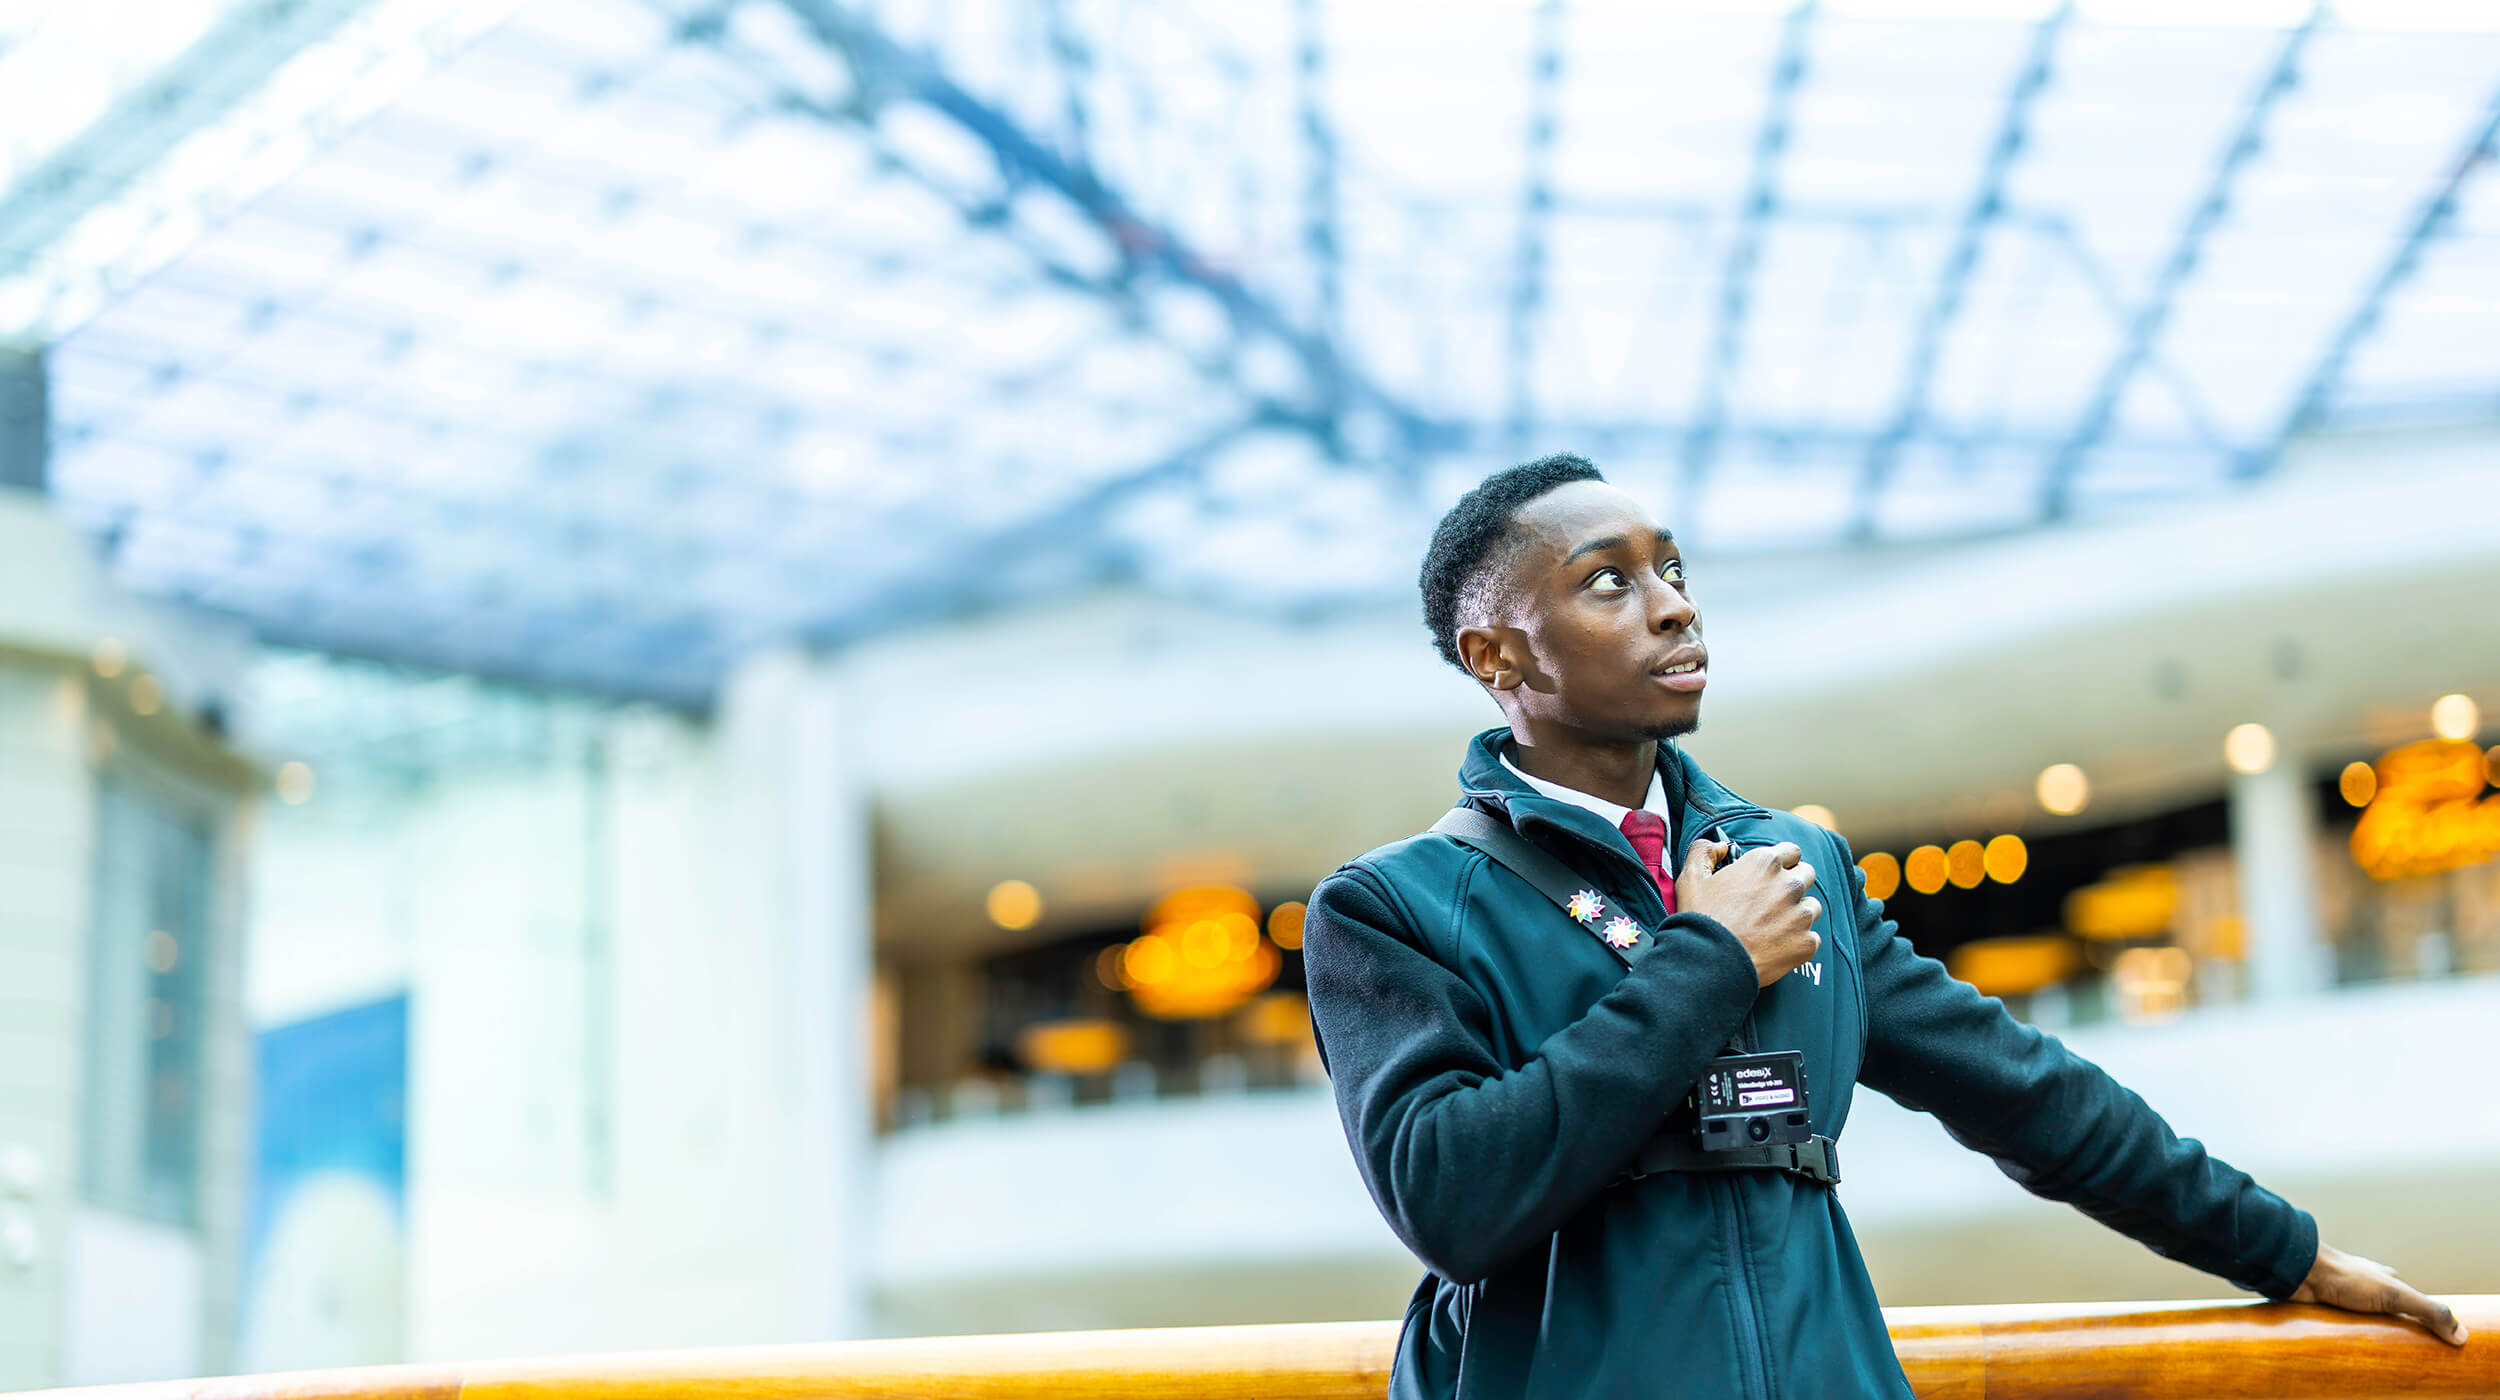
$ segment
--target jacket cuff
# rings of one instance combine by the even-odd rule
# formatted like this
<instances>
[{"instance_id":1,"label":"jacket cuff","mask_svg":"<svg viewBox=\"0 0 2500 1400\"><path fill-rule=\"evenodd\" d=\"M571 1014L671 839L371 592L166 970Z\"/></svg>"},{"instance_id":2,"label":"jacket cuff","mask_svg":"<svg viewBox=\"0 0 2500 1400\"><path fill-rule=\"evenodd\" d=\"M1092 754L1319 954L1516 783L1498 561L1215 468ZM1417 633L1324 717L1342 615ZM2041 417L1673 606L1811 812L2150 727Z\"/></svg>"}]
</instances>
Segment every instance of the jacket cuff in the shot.
<instances>
[{"instance_id":1,"label":"jacket cuff","mask_svg":"<svg viewBox=\"0 0 2500 1400\"><path fill-rule=\"evenodd\" d=\"M1659 941L1665 942L1672 933L1685 946L1698 949L1703 958L1721 960L1725 967L1706 969L1712 972L1724 971L1736 979L1748 1006L1760 989L1758 975L1752 956L1729 928L1714 917L1696 912L1679 912L1667 916L1657 931ZM1683 965L1692 971L1693 963L1687 960Z\"/></svg>"},{"instance_id":2,"label":"jacket cuff","mask_svg":"<svg viewBox=\"0 0 2500 1400\"><path fill-rule=\"evenodd\" d=\"M2317 1258L2319 1250L2319 1233L2314 1217L2305 1211L2291 1208L2292 1222L2288 1238L2271 1263L2271 1268L2248 1286L2271 1300L2284 1301L2301 1287Z\"/></svg>"}]
</instances>

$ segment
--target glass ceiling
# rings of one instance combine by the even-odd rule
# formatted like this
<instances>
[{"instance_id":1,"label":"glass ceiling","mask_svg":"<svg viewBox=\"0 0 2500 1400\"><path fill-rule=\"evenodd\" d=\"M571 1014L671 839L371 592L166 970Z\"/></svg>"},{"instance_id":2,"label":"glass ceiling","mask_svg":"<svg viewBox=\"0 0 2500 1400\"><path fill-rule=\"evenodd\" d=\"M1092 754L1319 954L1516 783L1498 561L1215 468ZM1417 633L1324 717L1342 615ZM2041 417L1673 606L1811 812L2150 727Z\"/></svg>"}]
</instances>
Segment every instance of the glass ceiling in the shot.
<instances>
[{"instance_id":1,"label":"glass ceiling","mask_svg":"<svg viewBox=\"0 0 2500 1400\"><path fill-rule=\"evenodd\" d=\"M2441 3L1729 4L1355 0L887 0L396 0L264 6L162 0L145 23L71 23L106 6L0 11L0 335L51 343L55 493L133 587L243 616L274 641L697 704L741 650L793 635L830 644L1128 577L1229 605L1303 614L1403 597L1430 521L1487 468L1548 450L1579 450L1656 500L1704 555L1966 537L2205 494L2269 469L2289 433L2320 424L2491 417L2500 395L2486 330L2500 295L2500 190L2485 174L2500 104L2500 7Z\"/></svg>"}]
</instances>

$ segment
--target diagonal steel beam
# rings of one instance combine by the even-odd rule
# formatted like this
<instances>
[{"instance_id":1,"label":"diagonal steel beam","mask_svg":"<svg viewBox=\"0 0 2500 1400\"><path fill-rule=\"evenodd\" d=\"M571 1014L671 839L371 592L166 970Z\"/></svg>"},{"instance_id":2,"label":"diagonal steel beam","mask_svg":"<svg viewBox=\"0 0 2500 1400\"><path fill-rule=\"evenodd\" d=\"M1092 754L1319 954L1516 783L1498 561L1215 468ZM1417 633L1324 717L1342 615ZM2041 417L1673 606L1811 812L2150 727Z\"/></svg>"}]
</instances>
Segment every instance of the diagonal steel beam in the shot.
<instances>
[{"instance_id":1,"label":"diagonal steel beam","mask_svg":"<svg viewBox=\"0 0 2500 1400\"><path fill-rule=\"evenodd\" d=\"M1318 381L1320 417L1328 427L1324 444L1333 457L1342 453L1344 444L1336 428L1342 417L1342 370L1334 349L1343 343L1343 251L1340 237L1339 152L1333 123L1326 108L1327 56L1321 0L1298 0L1295 9L1296 39L1296 102L1304 162L1302 240L1311 266L1316 342L1328 354L1325 377Z\"/></svg>"},{"instance_id":2,"label":"diagonal steel beam","mask_svg":"<svg viewBox=\"0 0 2500 1400\"><path fill-rule=\"evenodd\" d=\"M2039 23L2008 97L1971 200L1963 210L1936 285L1917 323L1899 398L1887 424L1869 448L1859 483L1856 532L1861 539L1872 538L1878 502L1905 445L1924 423L1942 345L1960 310L1986 239L2004 211L2006 192L2015 164L2028 145L2032 110L2050 80L2053 54L2073 16L2073 0L2066 0Z\"/></svg>"},{"instance_id":3,"label":"diagonal steel beam","mask_svg":"<svg viewBox=\"0 0 2500 1400\"><path fill-rule=\"evenodd\" d=\"M1556 144L1565 10L1563 0L1544 0L1538 8L1523 159L1524 165L1506 340L1509 397L1508 420L1516 450L1524 451L1534 420L1534 364L1537 324L1544 308L1547 243L1554 201L1552 175Z\"/></svg>"},{"instance_id":4,"label":"diagonal steel beam","mask_svg":"<svg viewBox=\"0 0 2500 1400\"><path fill-rule=\"evenodd\" d=\"M1068 11L1069 0L1047 0L1043 7L1049 46L1061 87L1063 121L1066 127L1066 145L1080 163L1090 163L1092 146L1092 117L1086 87L1093 74L1092 49L1072 24Z\"/></svg>"},{"instance_id":5,"label":"diagonal steel beam","mask_svg":"<svg viewBox=\"0 0 2500 1400\"><path fill-rule=\"evenodd\" d=\"M2075 480L2085 458L2106 434L2120 397L2148 359L2203 251L2205 243L2227 210L2233 186L2261 150L2265 125L2278 101L2297 85L2300 59L2325 18L2324 5L2314 5L2305 21L2288 35L2248 104L2205 189L2179 231L2166 258L2073 427L2049 459L2043 480L2042 517L2058 520L2071 513Z\"/></svg>"},{"instance_id":6,"label":"diagonal steel beam","mask_svg":"<svg viewBox=\"0 0 2500 1400\"><path fill-rule=\"evenodd\" d=\"M87 215L165 159L182 141L252 97L284 63L309 46L333 34L372 2L368 0L248 0L218 21L153 78L122 97L106 114L54 153L41 166L0 193L0 279L21 272Z\"/></svg>"},{"instance_id":7,"label":"diagonal steel beam","mask_svg":"<svg viewBox=\"0 0 2500 1400\"><path fill-rule=\"evenodd\" d=\"M1070 540L1090 540L1095 551L1092 567L1097 574L1116 574L1127 562L1105 542L1105 521L1114 511L1155 490L1181 485L1200 477L1214 454L1263 427L1289 426L1255 417L1221 425L1149 465L1123 471L1081 490L1042 512L1016 519L975 540L945 545L943 555L950 559L1025 559L1046 551L1066 549ZM801 632L807 645L832 649L904 627L970 614L993 602L988 591L995 580L976 579L950 590L932 590L917 574L923 559L889 573L890 582L842 605L835 616Z\"/></svg>"},{"instance_id":8,"label":"diagonal steel beam","mask_svg":"<svg viewBox=\"0 0 2500 1400\"><path fill-rule=\"evenodd\" d=\"M1347 363L1341 348L1321 333L1297 324L1270 300L1190 245L1177 232L1148 218L1088 165L1073 160L1031 136L1006 112L968 91L930 57L892 39L861 13L837 0L781 0L815 39L840 54L856 78L860 120L869 119L878 104L899 99L920 101L957 124L983 144L1010 178L1036 181L1060 194L1105 232L1129 268L1146 268L1207 293L1224 307L1237 331L1281 345L1302 369L1317 403L1336 401L1376 411L1409 441L1430 438L1438 425ZM1329 431L1334 425L1303 425Z\"/></svg>"},{"instance_id":9,"label":"diagonal steel beam","mask_svg":"<svg viewBox=\"0 0 2500 1400\"><path fill-rule=\"evenodd\" d=\"M2070 222L2061 217L2041 224L2036 231L2055 247L2115 325L2125 326L2132 312L2105 263L2081 241ZM2233 448L2217 425L2203 393L2172 360L2156 355L2149 357L2144 371L2156 375L2168 390L2205 450L2226 453Z\"/></svg>"},{"instance_id":10,"label":"diagonal steel beam","mask_svg":"<svg viewBox=\"0 0 2500 1400\"><path fill-rule=\"evenodd\" d=\"M2500 92L2495 92L2475 121L2457 153L2366 289L2332 336L2323 354L2305 377L2280 425L2267 443L2246 453L2234 464L2234 476L2255 476L2274 465L2291 437L2318 424L2356 349L2375 330L2391 294L2414 274L2425 251L2452 223L2463 186L2500 154Z\"/></svg>"},{"instance_id":11,"label":"diagonal steel beam","mask_svg":"<svg viewBox=\"0 0 2500 1400\"><path fill-rule=\"evenodd\" d=\"M1682 445L1675 502L1681 510L1701 481L1718 447L1727 415L1727 395L1741 359L1754 279L1778 199L1778 172L1790 139L1794 105L1806 69L1809 28L1816 7L1808 0L1786 15L1752 155L1748 184L1720 279L1711 346L1693 420Z\"/></svg>"}]
</instances>

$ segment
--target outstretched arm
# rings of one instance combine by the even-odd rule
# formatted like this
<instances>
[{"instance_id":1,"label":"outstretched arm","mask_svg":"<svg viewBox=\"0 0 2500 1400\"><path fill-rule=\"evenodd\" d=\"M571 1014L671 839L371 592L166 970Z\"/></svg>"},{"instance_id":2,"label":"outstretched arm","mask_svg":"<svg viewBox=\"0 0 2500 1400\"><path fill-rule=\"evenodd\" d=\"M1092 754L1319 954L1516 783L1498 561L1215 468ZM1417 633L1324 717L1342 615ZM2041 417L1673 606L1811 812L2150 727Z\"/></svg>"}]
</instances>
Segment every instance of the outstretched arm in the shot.
<instances>
[{"instance_id":1,"label":"outstretched arm","mask_svg":"<svg viewBox=\"0 0 2500 1400\"><path fill-rule=\"evenodd\" d=\"M1939 962L1918 955L1864 890L1863 875L1852 870L1859 908L1857 935L1867 978L1870 1035L1861 1080L1905 1105L1935 1115L1958 1141L1991 1157L2008 1176L2035 1194L2070 1204L2159 1253L2269 1297L2413 1317L2444 1340L2461 1345L2465 1335L2449 1310L2393 1278L2393 1272L2320 1244L2313 1219L2170 1128L2142 1099L2053 1038L2013 1019L1998 1001L1951 977Z\"/></svg>"}]
</instances>

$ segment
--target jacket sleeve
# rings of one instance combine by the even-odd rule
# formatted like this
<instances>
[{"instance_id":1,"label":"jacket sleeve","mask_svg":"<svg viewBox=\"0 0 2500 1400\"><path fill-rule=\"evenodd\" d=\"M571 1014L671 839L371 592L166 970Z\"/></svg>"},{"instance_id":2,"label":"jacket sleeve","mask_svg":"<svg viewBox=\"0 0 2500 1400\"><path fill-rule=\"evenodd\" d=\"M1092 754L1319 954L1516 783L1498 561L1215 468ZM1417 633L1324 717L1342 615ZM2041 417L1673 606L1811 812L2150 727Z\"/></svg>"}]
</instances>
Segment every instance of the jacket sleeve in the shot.
<instances>
[{"instance_id":1,"label":"jacket sleeve","mask_svg":"<svg viewBox=\"0 0 2500 1400\"><path fill-rule=\"evenodd\" d=\"M1701 915L1672 915L1658 932L1658 947L1573 1024L1545 1040L1524 1064L1506 1065L1494 1053L1491 1010L1470 984L1429 955L1396 893L1373 870L1356 863L1324 881L1307 906L1304 949L1314 1027L1359 1171L1392 1229L1433 1273L1459 1284L1475 1282L1546 1238L1611 1183L1740 1023L1759 989L1751 958L1724 925Z\"/></svg>"},{"instance_id":2,"label":"jacket sleeve","mask_svg":"<svg viewBox=\"0 0 2500 1400\"><path fill-rule=\"evenodd\" d=\"M1948 975L1941 963L1918 954L1864 890L1864 876L1852 867L1858 907L1857 933L1866 980L1869 1036L1860 1080L1907 1107L1934 1115L1961 1144L1990 1156L2007 1176L2036 1195L2068 1204L2163 1255L2274 1299L2286 1298L2301 1285L2318 1252L2314 1219L2207 1152L2196 1139L2183 1139L2141 1098L2049 1036L2012 1018L1999 1001Z\"/></svg>"}]
</instances>

